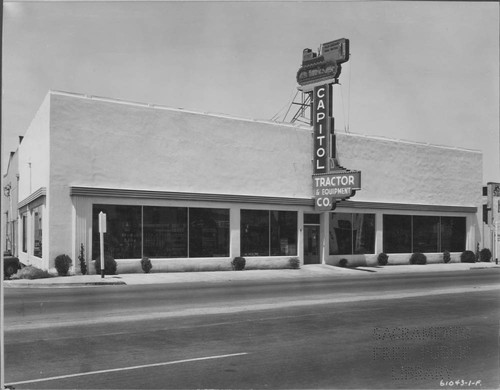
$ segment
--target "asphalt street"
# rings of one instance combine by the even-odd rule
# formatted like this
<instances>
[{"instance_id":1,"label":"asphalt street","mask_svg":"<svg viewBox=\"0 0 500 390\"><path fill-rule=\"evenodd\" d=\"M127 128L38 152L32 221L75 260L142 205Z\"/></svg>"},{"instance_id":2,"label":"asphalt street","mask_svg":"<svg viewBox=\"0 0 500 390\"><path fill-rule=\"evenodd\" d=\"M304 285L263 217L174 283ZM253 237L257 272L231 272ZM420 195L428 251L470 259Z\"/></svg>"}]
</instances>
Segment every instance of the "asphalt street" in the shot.
<instances>
[{"instance_id":1,"label":"asphalt street","mask_svg":"<svg viewBox=\"0 0 500 390\"><path fill-rule=\"evenodd\" d=\"M446 273L373 277L270 282L229 282L216 284L196 283L182 285L104 286L69 288L25 288L6 289L5 303L6 383L17 388L154 389L171 388L302 388L440 388L447 387L498 388L500 384L498 339L500 318L499 269Z\"/></svg>"}]
</instances>

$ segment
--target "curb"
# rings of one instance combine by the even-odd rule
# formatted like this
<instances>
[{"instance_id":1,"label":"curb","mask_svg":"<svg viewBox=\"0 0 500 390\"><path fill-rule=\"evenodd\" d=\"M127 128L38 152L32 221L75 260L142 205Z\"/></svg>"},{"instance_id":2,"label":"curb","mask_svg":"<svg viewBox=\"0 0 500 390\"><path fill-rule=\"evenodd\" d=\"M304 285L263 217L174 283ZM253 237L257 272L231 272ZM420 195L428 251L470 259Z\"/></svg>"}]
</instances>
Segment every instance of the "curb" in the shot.
<instances>
[{"instance_id":1,"label":"curb","mask_svg":"<svg viewBox=\"0 0 500 390\"><path fill-rule=\"evenodd\" d=\"M85 282L63 283L20 283L16 283L8 284L4 283L4 288L47 288L68 287L76 287L95 286L102 285L100 286L113 285L127 285L127 283L123 281L118 281L114 282Z\"/></svg>"},{"instance_id":2,"label":"curb","mask_svg":"<svg viewBox=\"0 0 500 390\"><path fill-rule=\"evenodd\" d=\"M57 281L53 281L49 279L31 280L22 279L6 280L3 285L7 288L66 288L71 287L129 285L168 284L209 282L214 283L229 281L240 281L273 280L277 282L294 279L322 279L334 276L338 277L378 275L383 276L391 276L399 274L425 274L455 271L466 271L492 269L500 269L500 265L478 265L472 265L458 269L437 269L423 268L413 265L409 268L405 266L400 268L396 265L385 267L359 267L349 268L321 265L316 268L312 268L303 273L281 275L274 270L271 273L264 271L257 278L252 269L252 276L246 277L241 273L231 275L229 271L222 271L224 278L219 275L203 275L205 272L185 273L174 273L182 278L172 278L173 273L169 273L169 277L162 277L160 273L155 277L137 278L137 274L126 274L105 279L97 279L85 280L80 277L72 282L68 279Z\"/></svg>"}]
</instances>

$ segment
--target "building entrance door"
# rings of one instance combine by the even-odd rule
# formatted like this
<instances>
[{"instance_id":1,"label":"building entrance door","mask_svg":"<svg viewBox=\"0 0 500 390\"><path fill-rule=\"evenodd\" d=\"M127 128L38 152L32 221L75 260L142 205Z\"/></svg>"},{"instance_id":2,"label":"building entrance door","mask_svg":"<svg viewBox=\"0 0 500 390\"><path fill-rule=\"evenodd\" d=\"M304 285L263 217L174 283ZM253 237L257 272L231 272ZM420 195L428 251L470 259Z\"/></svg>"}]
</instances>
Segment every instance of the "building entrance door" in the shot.
<instances>
[{"instance_id":1,"label":"building entrance door","mask_svg":"<svg viewBox=\"0 0 500 390\"><path fill-rule=\"evenodd\" d=\"M320 264L320 255L319 251L320 247L320 225L304 225L304 264Z\"/></svg>"}]
</instances>

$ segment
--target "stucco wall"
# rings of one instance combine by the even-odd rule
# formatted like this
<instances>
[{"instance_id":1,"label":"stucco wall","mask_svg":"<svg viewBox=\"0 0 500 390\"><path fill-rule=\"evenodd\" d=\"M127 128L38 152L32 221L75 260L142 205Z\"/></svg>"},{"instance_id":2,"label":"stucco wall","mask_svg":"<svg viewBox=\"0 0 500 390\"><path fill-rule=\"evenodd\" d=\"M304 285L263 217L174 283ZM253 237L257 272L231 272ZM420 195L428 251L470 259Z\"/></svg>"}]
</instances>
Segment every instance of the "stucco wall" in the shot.
<instances>
[{"instance_id":1,"label":"stucco wall","mask_svg":"<svg viewBox=\"0 0 500 390\"><path fill-rule=\"evenodd\" d=\"M312 197L311 171L312 143L310 128L234 119L173 110L52 94L52 155L57 157L57 162L52 164L52 185L59 183L104 187L128 188L189 192L199 192L294 197ZM352 200L404 203L416 203L442 205L476 206L481 204L481 181L482 155L478 152L349 134L337 132L338 157L342 166L362 171L362 188Z\"/></svg>"},{"instance_id":2,"label":"stucco wall","mask_svg":"<svg viewBox=\"0 0 500 390\"><path fill-rule=\"evenodd\" d=\"M17 255L17 247L18 249L17 239L18 235L17 230L17 222L18 214L17 210L18 198L18 170L19 166L18 162L19 156L19 152L17 149L15 152L10 154L6 172L3 177L2 188L5 188L5 186L10 185L10 196L5 198L2 192L2 226L6 227L5 233L7 239L3 242L4 250L10 250L13 255Z\"/></svg>"},{"instance_id":3,"label":"stucco wall","mask_svg":"<svg viewBox=\"0 0 500 390\"><path fill-rule=\"evenodd\" d=\"M50 135L49 125L50 121L50 96L47 96L44 100L32 121L18 149L19 156L18 161L19 178L18 187L18 201L21 202L36 192L41 188L47 188L45 200L39 198L36 202L42 206L42 237L43 259L33 256L34 238L33 236L34 228L33 216L30 205L27 215L27 252L23 252L21 244L22 236L22 224L18 223L18 254L21 261L25 264L31 264L43 268L48 268L49 248L50 248L48 230L50 219L49 181Z\"/></svg>"},{"instance_id":4,"label":"stucco wall","mask_svg":"<svg viewBox=\"0 0 500 390\"><path fill-rule=\"evenodd\" d=\"M482 154L478 152L421 144L338 133L337 141L340 164L346 168L360 170L362 174L362 188L352 200L382 202L407 203L437 205L472 206L480 207L482 186Z\"/></svg>"},{"instance_id":5,"label":"stucco wall","mask_svg":"<svg viewBox=\"0 0 500 390\"><path fill-rule=\"evenodd\" d=\"M311 133L308 129L224 118L163 109L71 97L54 94L52 98L52 154L57 157L57 163L52 165L53 184L60 183L119 188L131 188L172 191L307 197L311 196L310 176L311 166Z\"/></svg>"},{"instance_id":6,"label":"stucco wall","mask_svg":"<svg viewBox=\"0 0 500 390\"><path fill-rule=\"evenodd\" d=\"M50 146L49 141L50 101L50 94L44 100L26 132L22 142L19 146L19 155L18 166L20 178L18 196L20 201L24 200L32 193L42 187L48 187L49 181L49 160Z\"/></svg>"}]
</instances>

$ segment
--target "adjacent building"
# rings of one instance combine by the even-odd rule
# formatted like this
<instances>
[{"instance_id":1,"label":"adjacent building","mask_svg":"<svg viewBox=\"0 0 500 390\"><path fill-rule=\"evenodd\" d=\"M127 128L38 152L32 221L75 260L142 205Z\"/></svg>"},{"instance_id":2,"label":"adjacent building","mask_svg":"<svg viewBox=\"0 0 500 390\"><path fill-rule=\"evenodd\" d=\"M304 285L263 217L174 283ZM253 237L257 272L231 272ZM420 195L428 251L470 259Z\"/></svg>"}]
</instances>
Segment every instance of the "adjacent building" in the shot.
<instances>
[{"instance_id":1,"label":"adjacent building","mask_svg":"<svg viewBox=\"0 0 500 390\"><path fill-rule=\"evenodd\" d=\"M349 265L374 265L380 252L389 253L389 264L407 263L412 252L425 252L429 262L442 262L442 251L449 250L455 262L463 249L475 250L482 239L482 154L477 151L336 132L337 156L340 164L361 172L361 189L350 200L339 202L331 212L315 212L312 176L313 135L309 126L240 119L98 97L50 91L41 105L16 152L11 157L3 187L10 185L9 202L4 202L10 247L24 263L51 270L57 255L68 254L75 262L82 250L90 270L99 253L98 213L104 212L107 217L105 248L118 262L118 272L140 272L140 258L152 258L153 271L231 269L230 262L236 256L245 256L248 268L277 268L285 266L292 257L298 257L302 264L319 263L337 265L341 259L347 259Z\"/></svg>"}]
</instances>

